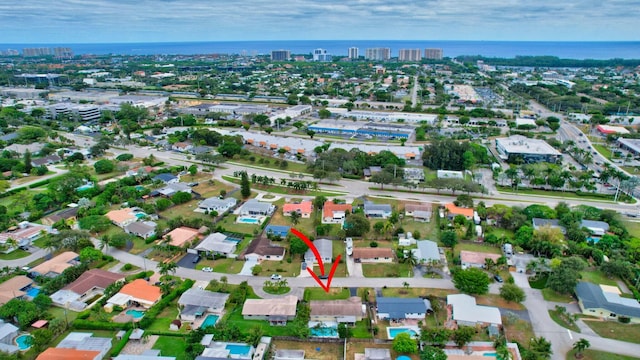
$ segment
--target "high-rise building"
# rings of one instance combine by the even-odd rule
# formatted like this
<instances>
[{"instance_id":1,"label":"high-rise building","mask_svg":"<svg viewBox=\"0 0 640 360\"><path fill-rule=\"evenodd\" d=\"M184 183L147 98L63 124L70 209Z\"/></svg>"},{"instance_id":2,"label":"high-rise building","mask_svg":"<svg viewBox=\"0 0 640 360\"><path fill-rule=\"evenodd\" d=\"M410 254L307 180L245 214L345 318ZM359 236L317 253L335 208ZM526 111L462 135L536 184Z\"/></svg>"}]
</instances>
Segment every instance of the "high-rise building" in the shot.
<instances>
[{"instance_id":1,"label":"high-rise building","mask_svg":"<svg viewBox=\"0 0 640 360\"><path fill-rule=\"evenodd\" d=\"M287 61L291 58L291 54L290 50L273 50L271 53L271 60L274 61Z\"/></svg>"},{"instance_id":2,"label":"high-rise building","mask_svg":"<svg viewBox=\"0 0 640 360\"><path fill-rule=\"evenodd\" d=\"M325 62L329 62L332 61L332 55L328 53L326 49L324 49L318 48L313 51L313 61Z\"/></svg>"},{"instance_id":3,"label":"high-rise building","mask_svg":"<svg viewBox=\"0 0 640 360\"><path fill-rule=\"evenodd\" d=\"M426 48L424 52L424 58L429 59L438 60L442 60L443 56L443 49L439 48Z\"/></svg>"},{"instance_id":4,"label":"high-rise building","mask_svg":"<svg viewBox=\"0 0 640 360\"><path fill-rule=\"evenodd\" d=\"M417 62L421 60L422 58L422 53L421 49L400 49L399 51L398 60L401 61L406 61Z\"/></svg>"},{"instance_id":5,"label":"high-rise building","mask_svg":"<svg viewBox=\"0 0 640 360\"><path fill-rule=\"evenodd\" d=\"M390 48L367 48L365 54L365 58L368 60L374 60L385 61L390 59L390 56L391 52Z\"/></svg>"},{"instance_id":6,"label":"high-rise building","mask_svg":"<svg viewBox=\"0 0 640 360\"><path fill-rule=\"evenodd\" d=\"M56 58L63 59L68 59L73 58L73 52L71 48L65 47L55 47L57 48L53 48L53 52Z\"/></svg>"},{"instance_id":7,"label":"high-rise building","mask_svg":"<svg viewBox=\"0 0 640 360\"><path fill-rule=\"evenodd\" d=\"M350 47L348 50L348 58L353 60L359 58L359 48L355 47Z\"/></svg>"}]
</instances>

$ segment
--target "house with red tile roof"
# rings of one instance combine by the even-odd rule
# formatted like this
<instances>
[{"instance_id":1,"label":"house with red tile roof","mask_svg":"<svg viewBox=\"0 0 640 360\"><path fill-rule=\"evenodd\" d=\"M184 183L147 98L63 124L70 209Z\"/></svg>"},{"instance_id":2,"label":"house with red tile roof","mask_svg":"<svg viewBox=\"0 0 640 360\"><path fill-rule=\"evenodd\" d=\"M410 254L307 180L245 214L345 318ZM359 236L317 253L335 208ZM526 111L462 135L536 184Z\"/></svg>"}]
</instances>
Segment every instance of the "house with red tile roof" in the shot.
<instances>
[{"instance_id":1,"label":"house with red tile roof","mask_svg":"<svg viewBox=\"0 0 640 360\"><path fill-rule=\"evenodd\" d=\"M123 228L128 225L138 220L138 218L134 212L131 208L123 208L125 209L113 210L104 215L115 225L121 228Z\"/></svg>"},{"instance_id":2,"label":"house with red tile roof","mask_svg":"<svg viewBox=\"0 0 640 360\"><path fill-rule=\"evenodd\" d=\"M136 303L146 308L149 308L161 299L161 290L159 287L151 285L144 279L137 279L125 285L120 291L107 301L108 304L117 305L123 307Z\"/></svg>"},{"instance_id":3,"label":"house with red tile roof","mask_svg":"<svg viewBox=\"0 0 640 360\"><path fill-rule=\"evenodd\" d=\"M97 297L95 296L104 294L104 290L110 285L114 283L125 279L124 275L107 271L100 269L91 269L83 274L77 279L60 290L51 295L52 302L58 306L67 307L71 306L72 309L83 310L88 304L84 302Z\"/></svg>"},{"instance_id":4,"label":"house with red tile roof","mask_svg":"<svg viewBox=\"0 0 640 360\"><path fill-rule=\"evenodd\" d=\"M195 229L183 226L175 229L170 232L164 236L164 239L168 241L170 245L174 246L181 247L187 243L198 239L199 231Z\"/></svg>"},{"instance_id":5,"label":"house with red tile roof","mask_svg":"<svg viewBox=\"0 0 640 360\"><path fill-rule=\"evenodd\" d=\"M284 204L283 209L283 216L291 216L291 212L298 212L302 218L310 218L313 211L313 206L311 201L304 201L300 203L292 203Z\"/></svg>"},{"instance_id":6,"label":"house with red tile roof","mask_svg":"<svg viewBox=\"0 0 640 360\"><path fill-rule=\"evenodd\" d=\"M471 208L465 208L459 207L452 203L447 203L449 204L445 204L445 207L448 214L447 213L448 218L453 219L455 216L460 215L464 216L465 218L469 220L473 219L474 214L474 210Z\"/></svg>"},{"instance_id":7,"label":"house with red tile roof","mask_svg":"<svg viewBox=\"0 0 640 360\"><path fill-rule=\"evenodd\" d=\"M71 359L78 360L98 360L103 359L99 351L79 350L75 349L63 348L48 348L37 357L36 360L67 360Z\"/></svg>"},{"instance_id":8,"label":"house with red tile roof","mask_svg":"<svg viewBox=\"0 0 640 360\"><path fill-rule=\"evenodd\" d=\"M352 204L337 204L332 201L326 201L323 207L323 212L322 223L334 223L341 224L345 221L347 211L352 212Z\"/></svg>"}]
</instances>

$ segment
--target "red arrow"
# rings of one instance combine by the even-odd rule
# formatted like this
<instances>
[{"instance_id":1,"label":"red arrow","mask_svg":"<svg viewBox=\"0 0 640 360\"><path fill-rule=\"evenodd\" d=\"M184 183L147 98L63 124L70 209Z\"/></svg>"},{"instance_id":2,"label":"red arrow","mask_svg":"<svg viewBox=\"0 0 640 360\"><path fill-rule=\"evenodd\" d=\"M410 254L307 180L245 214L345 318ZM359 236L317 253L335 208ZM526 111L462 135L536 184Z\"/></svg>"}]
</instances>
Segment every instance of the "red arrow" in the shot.
<instances>
[{"instance_id":1,"label":"red arrow","mask_svg":"<svg viewBox=\"0 0 640 360\"><path fill-rule=\"evenodd\" d=\"M319 265L321 275L325 275L324 265L321 257L317 249L313 243L303 234L294 228L290 228L291 232L307 244L309 248L313 253ZM310 267L306 267L308 271L318 284L328 293L329 291L331 282L336 270L340 260L341 256L338 255L335 260L329 273L326 286L319 277L313 271Z\"/></svg>"}]
</instances>

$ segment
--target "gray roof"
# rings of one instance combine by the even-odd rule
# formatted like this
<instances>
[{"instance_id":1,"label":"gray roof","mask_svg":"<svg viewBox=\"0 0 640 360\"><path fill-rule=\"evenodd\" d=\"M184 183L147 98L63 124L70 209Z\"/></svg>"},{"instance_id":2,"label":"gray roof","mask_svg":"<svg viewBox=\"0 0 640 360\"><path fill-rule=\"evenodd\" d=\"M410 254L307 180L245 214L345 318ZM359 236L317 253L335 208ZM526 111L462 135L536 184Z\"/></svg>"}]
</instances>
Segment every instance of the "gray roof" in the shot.
<instances>
[{"instance_id":1,"label":"gray roof","mask_svg":"<svg viewBox=\"0 0 640 360\"><path fill-rule=\"evenodd\" d=\"M190 305L205 306L208 308L223 308L230 294L219 293L193 288L191 288L182 294L178 301L178 305Z\"/></svg>"},{"instance_id":2,"label":"gray roof","mask_svg":"<svg viewBox=\"0 0 640 360\"><path fill-rule=\"evenodd\" d=\"M331 240L323 239L318 239L312 242L314 246L315 246L319 253L322 258L333 258L333 243ZM314 258L315 256L310 248L305 254L305 259L309 258Z\"/></svg>"},{"instance_id":3,"label":"gray roof","mask_svg":"<svg viewBox=\"0 0 640 360\"><path fill-rule=\"evenodd\" d=\"M601 221L587 220L582 220L581 222L581 226L583 227L590 228L594 228L603 229L604 231L608 231L609 229L609 224L605 222Z\"/></svg>"},{"instance_id":4,"label":"gray roof","mask_svg":"<svg viewBox=\"0 0 640 360\"><path fill-rule=\"evenodd\" d=\"M427 307L424 300L420 298L403 298L381 297L377 299L378 313L387 313L391 319L404 319L407 313L427 313Z\"/></svg>"},{"instance_id":5,"label":"gray roof","mask_svg":"<svg viewBox=\"0 0 640 360\"><path fill-rule=\"evenodd\" d=\"M602 308L618 315L633 317L640 317L640 304L637 300L624 298L614 293L607 293L603 292L602 288L596 284L585 282L579 282L576 287L576 295L582 302L585 309L589 309Z\"/></svg>"},{"instance_id":6,"label":"gray roof","mask_svg":"<svg viewBox=\"0 0 640 360\"><path fill-rule=\"evenodd\" d=\"M268 213L271 209L273 205L269 203L261 202L255 199L251 199L246 202L246 203L242 205L242 211L248 211L264 213Z\"/></svg>"},{"instance_id":7,"label":"gray roof","mask_svg":"<svg viewBox=\"0 0 640 360\"><path fill-rule=\"evenodd\" d=\"M150 222L133 222L124 228L130 232L138 234L145 234L151 231L155 231L156 226L152 226L157 224Z\"/></svg>"},{"instance_id":8,"label":"gray roof","mask_svg":"<svg viewBox=\"0 0 640 360\"><path fill-rule=\"evenodd\" d=\"M205 208L212 208L229 207L235 205L238 201L234 198L230 198L220 199L217 197L211 197L213 198L208 198L202 201L199 206Z\"/></svg>"},{"instance_id":9,"label":"gray roof","mask_svg":"<svg viewBox=\"0 0 640 360\"><path fill-rule=\"evenodd\" d=\"M390 351L389 349L381 348L365 348L365 360L391 360L391 356Z\"/></svg>"},{"instance_id":10,"label":"gray roof","mask_svg":"<svg viewBox=\"0 0 640 360\"><path fill-rule=\"evenodd\" d=\"M429 240L424 240L422 241L417 241L418 252L417 256L419 261L423 259L426 261L435 260L440 261L440 256L438 248L437 243Z\"/></svg>"},{"instance_id":11,"label":"gray roof","mask_svg":"<svg viewBox=\"0 0 640 360\"><path fill-rule=\"evenodd\" d=\"M163 182L168 182L177 179L177 177L169 173L163 173L155 176L153 179L155 182L155 180L159 180Z\"/></svg>"},{"instance_id":12,"label":"gray roof","mask_svg":"<svg viewBox=\"0 0 640 360\"><path fill-rule=\"evenodd\" d=\"M97 337L93 337L91 333L70 332L57 346L57 348L70 348L78 350L99 351L99 352L106 351L110 349L112 345L112 338Z\"/></svg>"},{"instance_id":13,"label":"gray roof","mask_svg":"<svg viewBox=\"0 0 640 360\"><path fill-rule=\"evenodd\" d=\"M177 358L175 357L168 356L164 356L144 355L145 354L140 355L121 354L111 359L116 360L174 360Z\"/></svg>"},{"instance_id":14,"label":"gray roof","mask_svg":"<svg viewBox=\"0 0 640 360\"><path fill-rule=\"evenodd\" d=\"M0 321L0 339L2 339L13 333L18 331L18 327L14 326L13 324L1 322L1 319Z\"/></svg>"},{"instance_id":15,"label":"gray roof","mask_svg":"<svg viewBox=\"0 0 640 360\"><path fill-rule=\"evenodd\" d=\"M391 212L392 208L390 204L377 204L370 202L365 202L364 207L365 214L366 213L372 211L378 211Z\"/></svg>"},{"instance_id":16,"label":"gray roof","mask_svg":"<svg viewBox=\"0 0 640 360\"><path fill-rule=\"evenodd\" d=\"M201 251L213 251L223 253L231 253L235 251L237 243L232 241L226 241L227 236L221 233L214 233L209 235L198 244L194 249Z\"/></svg>"}]
</instances>

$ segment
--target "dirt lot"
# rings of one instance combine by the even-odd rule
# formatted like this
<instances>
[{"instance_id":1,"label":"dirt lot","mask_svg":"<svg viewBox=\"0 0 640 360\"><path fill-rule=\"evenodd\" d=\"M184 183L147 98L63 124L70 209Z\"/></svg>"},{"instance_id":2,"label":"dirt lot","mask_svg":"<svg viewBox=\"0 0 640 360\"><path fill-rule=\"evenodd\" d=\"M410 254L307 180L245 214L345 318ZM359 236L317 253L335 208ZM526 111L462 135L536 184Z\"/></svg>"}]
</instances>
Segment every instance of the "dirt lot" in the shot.
<instances>
[{"instance_id":1,"label":"dirt lot","mask_svg":"<svg viewBox=\"0 0 640 360\"><path fill-rule=\"evenodd\" d=\"M277 349L305 350L305 358L320 360L330 360L343 359L343 343L329 343L288 341L274 340L271 347L271 350L274 354ZM316 351L318 347L321 351ZM351 360L354 357L350 357Z\"/></svg>"}]
</instances>

